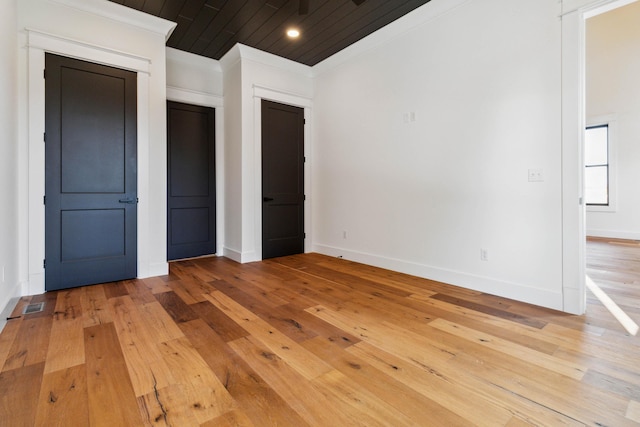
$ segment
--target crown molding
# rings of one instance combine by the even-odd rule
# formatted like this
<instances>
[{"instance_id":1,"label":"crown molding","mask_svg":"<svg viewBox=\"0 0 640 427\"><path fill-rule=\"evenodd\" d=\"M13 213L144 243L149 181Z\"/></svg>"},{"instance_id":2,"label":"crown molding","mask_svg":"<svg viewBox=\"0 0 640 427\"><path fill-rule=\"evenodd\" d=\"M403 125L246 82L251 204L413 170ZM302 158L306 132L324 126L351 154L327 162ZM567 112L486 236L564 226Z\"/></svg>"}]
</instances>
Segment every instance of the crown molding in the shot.
<instances>
[{"instance_id":1,"label":"crown molding","mask_svg":"<svg viewBox=\"0 0 640 427\"><path fill-rule=\"evenodd\" d=\"M130 8L121 5L107 0L48 0L54 3L60 4L74 9L110 19L119 22L152 32L163 35L166 42L177 25L176 23Z\"/></svg>"}]
</instances>

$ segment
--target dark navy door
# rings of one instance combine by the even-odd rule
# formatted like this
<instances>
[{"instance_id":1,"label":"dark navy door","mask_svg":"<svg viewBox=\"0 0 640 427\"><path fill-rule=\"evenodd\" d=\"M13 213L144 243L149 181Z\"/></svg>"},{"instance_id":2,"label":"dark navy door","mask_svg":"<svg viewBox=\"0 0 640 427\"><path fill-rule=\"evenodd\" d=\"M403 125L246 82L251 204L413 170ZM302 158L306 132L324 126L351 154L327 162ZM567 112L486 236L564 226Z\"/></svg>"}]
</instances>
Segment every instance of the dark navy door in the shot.
<instances>
[{"instance_id":1,"label":"dark navy door","mask_svg":"<svg viewBox=\"0 0 640 427\"><path fill-rule=\"evenodd\" d=\"M45 287L47 291L133 278L137 276L137 154L137 120L136 116L137 76L132 72L48 54L45 60L46 70L45 113L46 144L45 155Z\"/></svg>"},{"instance_id":2,"label":"dark navy door","mask_svg":"<svg viewBox=\"0 0 640 427\"><path fill-rule=\"evenodd\" d=\"M262 213L262 251L263 259L295 254L304 253L304 112L302 108L282 104L262 99L262 194L263 198Z\"/></svg>"},{"instance_id":3,"label":"dark navy door","mask_svg":"<svg viewBox=\"0 0 640 427\"><path fill-rule=\"evenodd\" d=\"M215 158L215 110L211 108L184 104L175 102L168 102L167 108L168 174L168 187L167 258L171 260L216 254L216 201Z\"/></svg>"}]
</instances>

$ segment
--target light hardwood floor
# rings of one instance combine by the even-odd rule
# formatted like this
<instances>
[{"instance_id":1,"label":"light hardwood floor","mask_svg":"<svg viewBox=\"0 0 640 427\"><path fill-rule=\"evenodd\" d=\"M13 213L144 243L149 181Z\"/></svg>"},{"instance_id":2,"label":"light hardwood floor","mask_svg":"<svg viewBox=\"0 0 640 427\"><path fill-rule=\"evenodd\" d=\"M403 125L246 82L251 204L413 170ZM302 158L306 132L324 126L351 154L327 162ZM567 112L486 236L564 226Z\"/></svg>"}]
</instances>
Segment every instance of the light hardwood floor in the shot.
<instances>
[{"instance_id":1,"label":"light hardwood floor","mask_svg":"<svg viewBox=\"0 0 640 427\"><path fill-rule=\"evenodd\" d=\"M172 263L170 276L85 287L22 299L0 337L0 425L5 426L297 426L561 426L617 426L640 425L640 341L629 335L591 298L586 316L573 316L422 279L315 254L308 254L243 265L219 257ZM592 245L590 272L605 275L609 281L638 284L637 266L626 272L627 260L605 261L604 249ZM19 315L25 303L46 301L44 313ZM638 290L619 291L634 301L637 314Z\"/></svg>"}]
</instances>

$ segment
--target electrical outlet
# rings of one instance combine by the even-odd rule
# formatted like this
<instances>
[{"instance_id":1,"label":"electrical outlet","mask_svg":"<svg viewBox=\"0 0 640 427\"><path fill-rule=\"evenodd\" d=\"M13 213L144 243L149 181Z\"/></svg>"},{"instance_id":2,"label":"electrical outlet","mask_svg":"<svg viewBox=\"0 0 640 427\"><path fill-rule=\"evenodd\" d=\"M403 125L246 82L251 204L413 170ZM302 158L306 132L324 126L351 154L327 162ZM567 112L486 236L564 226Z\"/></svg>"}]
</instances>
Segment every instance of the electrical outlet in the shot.
<instances>
[{"instance_id":1,"label":"electrical outlet","mask_svg":"<svg viewBox=\"0 0 640 427\"><path fill-rule=\"evenodd\" d=\"M488 261L489 259L488 250L483 248L480 251L480 259L483 261Z\"/></svg>"},{"instance_id":2,"label":"electrical outlet","mask_svg":"<svg viewBox=\"0 0 640 427\"><path fill-rule=\"evenodd\" d=\"M543 169L529 169L528 172L528 181L531 182L543 182L544 178Z\"/></svg>"}]
</instances>

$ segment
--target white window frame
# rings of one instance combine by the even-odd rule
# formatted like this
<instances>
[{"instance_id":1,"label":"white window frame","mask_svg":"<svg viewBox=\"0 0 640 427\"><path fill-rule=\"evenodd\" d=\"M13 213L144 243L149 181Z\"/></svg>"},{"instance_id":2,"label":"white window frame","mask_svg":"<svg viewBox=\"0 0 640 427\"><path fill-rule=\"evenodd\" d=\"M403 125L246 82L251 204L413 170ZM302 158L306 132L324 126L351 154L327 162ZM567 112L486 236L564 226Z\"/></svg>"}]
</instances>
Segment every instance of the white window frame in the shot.
<instances>
[{"instance_id":1,"label":"white window frame","mask_svg":"<svg viewBox=\"0 0 640 427\"><path fill-rule=\"evenodd\" d=\"M587 212L616 212L617 208L617 163L616 154L617 124L616 116L612 115L601 116L588 119L585 129L592 127L607 126L608 130L608 191L609 201L608 205L591 205L585 204Z\"/></svg>"}]
</instances>

